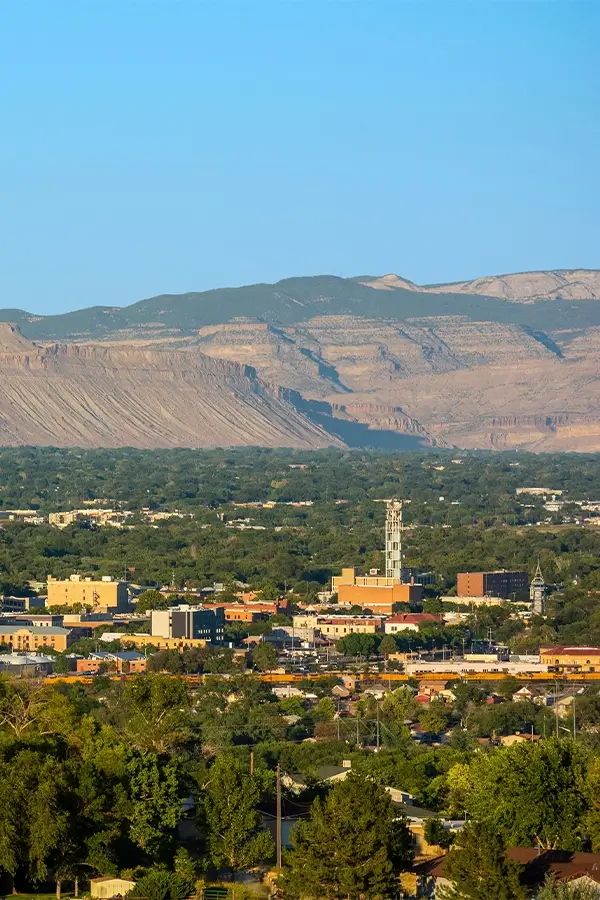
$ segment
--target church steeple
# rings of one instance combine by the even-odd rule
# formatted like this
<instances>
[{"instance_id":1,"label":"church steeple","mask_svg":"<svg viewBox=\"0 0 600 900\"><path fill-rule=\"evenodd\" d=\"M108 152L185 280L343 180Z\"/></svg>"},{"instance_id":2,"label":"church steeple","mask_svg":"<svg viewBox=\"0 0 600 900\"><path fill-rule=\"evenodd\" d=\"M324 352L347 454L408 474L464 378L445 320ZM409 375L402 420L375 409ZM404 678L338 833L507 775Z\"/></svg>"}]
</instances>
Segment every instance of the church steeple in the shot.
<instances>
[{"instance_id":1,"label":"church steeple","mask_svg":"<svg viewBox=\"0 0 600 900\"><path fill-rule=\"evenodd\" d=\"M539 615L544 615L546 610L546 585L542 573L539 558L538 559L536 570L533 578L530 584L530 597L533 612Z\"/></svg>"}]
</instances>

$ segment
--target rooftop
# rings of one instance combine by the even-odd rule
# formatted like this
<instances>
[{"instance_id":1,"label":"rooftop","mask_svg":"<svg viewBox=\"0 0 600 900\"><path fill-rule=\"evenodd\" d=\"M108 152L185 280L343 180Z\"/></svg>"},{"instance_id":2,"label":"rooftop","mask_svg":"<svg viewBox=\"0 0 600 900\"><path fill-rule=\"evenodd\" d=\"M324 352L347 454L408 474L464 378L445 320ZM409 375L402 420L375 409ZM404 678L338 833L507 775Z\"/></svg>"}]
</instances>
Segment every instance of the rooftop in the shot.
<instances>
[{"instance_id":1,"label":"rooftop","mask_svg":"<svg viewBox=\"0 0 600 900\"><path fill-rule=\"evenodd\" d=\"M44 626L26 625L22 623L18 623L14 625L0 625L0 634L14 634L20 631L25 631L35 635L66 635L70 634L70 629L64 628L57 626Z\"/></svg>"},{"instance_id":2,"label":"rooftop","mask_svg":"<svg viewBox=\"0 0 600 900\"><path fill-rule=\"evenodd\" d=\"M401 613L390 617L387 619L387 623L400 624L418 624L422 622L439 622L439 616L428 613Z\"/></svg>"}]
</instances>

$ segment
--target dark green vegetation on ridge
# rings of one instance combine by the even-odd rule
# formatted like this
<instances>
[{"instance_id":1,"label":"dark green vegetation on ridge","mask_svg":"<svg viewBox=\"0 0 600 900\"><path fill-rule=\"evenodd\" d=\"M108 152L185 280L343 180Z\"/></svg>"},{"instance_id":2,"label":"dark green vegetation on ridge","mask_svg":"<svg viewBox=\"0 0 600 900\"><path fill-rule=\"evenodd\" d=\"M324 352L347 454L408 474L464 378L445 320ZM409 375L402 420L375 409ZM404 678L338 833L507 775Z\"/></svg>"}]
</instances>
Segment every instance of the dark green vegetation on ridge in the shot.
<instances>
[{"instance_id":1,"label":"dark green vegetation on ridge","mask_svg":"<svg viewBox=\"0 0 600 900\"><path fill-rule=\"evenodd\" d=\"M480 321L493 321L526 326L534 330L586 327L600 324L600 301L566 302L559 300L522 304L476 294L432 293L394 288L385 291L372 288L354 279L323 275L285 279L274 284L260 284L149 298L122 308L109 306L83 309L59 315L35 316L21 310L11 309L0 310L0 321L16 323L25 336L32 340L101 339L124 330L139 332L173 329L185 335L205 326L243 318L283 324L299 323L320 315L348 315L395 319L457 315Z\"/></svg>"}]
</instances>

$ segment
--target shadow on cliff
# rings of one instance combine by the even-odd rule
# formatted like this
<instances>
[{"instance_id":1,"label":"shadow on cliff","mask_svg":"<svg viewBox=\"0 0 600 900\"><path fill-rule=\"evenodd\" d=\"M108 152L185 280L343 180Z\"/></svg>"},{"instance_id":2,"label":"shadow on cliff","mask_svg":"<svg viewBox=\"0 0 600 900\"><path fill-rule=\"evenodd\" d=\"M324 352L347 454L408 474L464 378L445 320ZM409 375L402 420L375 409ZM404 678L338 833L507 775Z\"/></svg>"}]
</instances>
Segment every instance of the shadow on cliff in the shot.
<instances>
[{"instance_id":1,"label":"shadow on cliff","mask_svg":"<svg viewBox=\"0 0 600 900\"><path fill-rule=\"evenodd\" d=\"M425 436L401 433L389 430L377 430L371 429L364 423L337 418L332 415L330 404L325 402L305 399L298 392L290 390L285 392L287 399L314 424L319 426L331 434L342 440L349 448L358 448L401 451L408 451L432 449L432 444Z\"/></svg>"}]
</instances>

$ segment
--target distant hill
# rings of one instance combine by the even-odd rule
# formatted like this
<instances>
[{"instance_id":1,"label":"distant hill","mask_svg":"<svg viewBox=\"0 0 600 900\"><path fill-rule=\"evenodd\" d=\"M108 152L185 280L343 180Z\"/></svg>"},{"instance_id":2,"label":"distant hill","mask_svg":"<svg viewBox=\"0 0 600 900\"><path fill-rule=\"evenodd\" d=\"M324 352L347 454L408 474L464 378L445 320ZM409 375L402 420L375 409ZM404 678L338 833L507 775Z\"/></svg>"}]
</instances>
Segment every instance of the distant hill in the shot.
<instances>
[{"instance_id":1,"label":"distant hill","mask_svg":"<svg viewBox=\"0 0 600 900\"><path fill-rule=\"evenodd\" d=\"M320 315L350 315L371 318L405 319L419 317L464 316L474 321L495 321L545 329L578 326L600 325L600 273L577 270L569 283L565 273L532 273L422 288L398 276L343 278L328 275L285 279L275 284L261 284L176 295L161 295L124 307L94 307L54 316L34 316L20 310L0 310L0 321L17 323L25 337L40 341L100 340L164 335L189 336L202 327L241 319L288 325L301 323ZM514 301L521 284L524 302L506 302L505 296ZM580 293L588 293L589 299L574 298L576 284ZM538 302L531 302L532 292ZM583 288L585 277L590 284ZM546 294L539 293L544 285Z\"/></svg>"}]
</instances>

